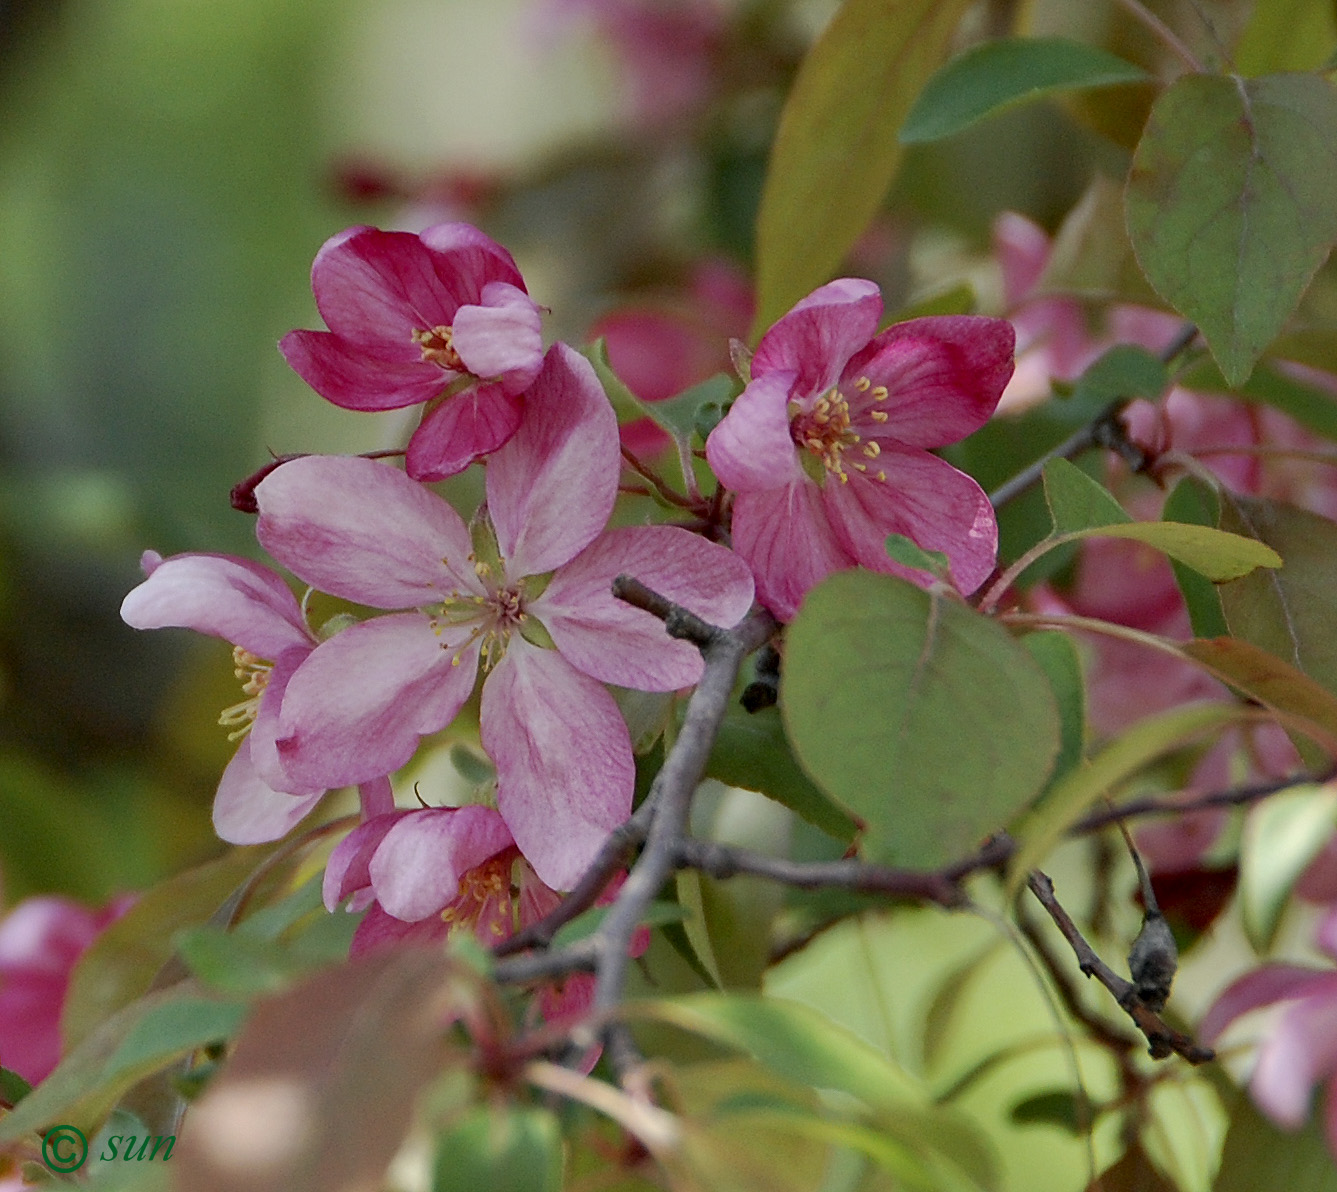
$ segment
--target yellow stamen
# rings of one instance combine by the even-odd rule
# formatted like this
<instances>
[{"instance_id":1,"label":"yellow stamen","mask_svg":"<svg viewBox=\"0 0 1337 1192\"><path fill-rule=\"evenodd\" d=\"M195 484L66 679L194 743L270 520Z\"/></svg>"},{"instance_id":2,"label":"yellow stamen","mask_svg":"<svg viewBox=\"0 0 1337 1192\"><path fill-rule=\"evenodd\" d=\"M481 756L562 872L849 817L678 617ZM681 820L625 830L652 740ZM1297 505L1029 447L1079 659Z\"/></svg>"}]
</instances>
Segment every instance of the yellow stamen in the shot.
<instances>
[{"instance_id":1,"label":"yellow stamen","mask_svg":"<svg viewBox=\"0 0 1337 1192\"><path fill-rule=\"evenodd\" d=\"M415 328L411 332L411 340L420 347L422 361L436 364L444 369L457 372L468 372L458 352L453 348L453 328L445 325L439 325L428 330Z\"/></svg>"}]
</instances>

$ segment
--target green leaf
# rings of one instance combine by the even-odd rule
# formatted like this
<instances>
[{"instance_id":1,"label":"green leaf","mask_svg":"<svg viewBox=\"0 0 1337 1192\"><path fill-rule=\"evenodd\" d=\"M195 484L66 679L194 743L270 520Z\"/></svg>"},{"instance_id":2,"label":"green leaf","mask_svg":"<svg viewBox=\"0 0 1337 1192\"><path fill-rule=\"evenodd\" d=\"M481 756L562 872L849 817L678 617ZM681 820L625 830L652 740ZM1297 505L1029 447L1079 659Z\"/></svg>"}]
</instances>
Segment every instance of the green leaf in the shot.
<instances>
[{"instance_id":1,"label":"green leaf","mask_svg":"<svg viewBox=\"0 0 1337 1192\"><path fill-rule=\"evenodd\" d=\"M947 580L950 575L950 565L947 555L942 552L925 550L912 540L900 534L892 534L887 537L885 547L888 556L894 561L904 566L926 572L935 578Z\"/></svg>"},{"instance_id":2,"label":"green leaf","mask_svg":"<svg viewBox=\"0 0 1337 1192\"><path fill-rule=\"evenodd\" d=\"M781 704L788 735L807 772L865 824L864 851L871 860L930 867L960 856L998 828L1043 787L1060 746L1058 714L1048 680L1029 652L996 623L940 591L930 592L892 576L850 570L832 576L811 591L787 635Z\"/></svg>"},{"instance_id":3,"label":"green leaf","mask_svg":"<svg viewBox=\"0 0 1337 1192\"><path fill-rule=\"evenodd\" d=\"M735 702L727 710L706 768L706 774L730 785L758 791L786 807L831 836L846 843L854 838L856 826L847 814L808 778L794 758L781 721L779 710L773 707L750 714Z\"/></svg>"},{"instance_id":4,"label":"green leaf","mask_svg":"<svg viewBox=\"0 0 1337 1192\"><path fill-rule=\"evenodd\" d=\"M1099 48L1060 38L1017 38L994 39L968 49L937 72L921 93L898 135L904 144L932 141L951 135L1000 110L1055 92L1142 81L1148 77L1141 68Z\"/></svg>"},{"instance_id":5,"label":"green leaf","mask_svg":"<svg viewBox=\"0 0 1337 1192\"><path fill-rule=\"evenodd\" d=\"M904 148L895 136L919 91L944 58L961 14L969 7L969 0L846 0L803 62L782 111L764 185L757 225L758 309L753 339L808 293L828 279L878 210L900 164Z\"/></svg>"},{"instance_id":6,"label":"green leaf","mask_svg":"<svg viewBox=\"0 0 1337 1192\"><path fill-rule=\"evenodd\" d=\"M1245 824L1241 853L1239 888L1245 930L1256 951L1263 953L1269 949L1296 880L1332 836L1337 820L1337 791L1319 785L1297 788L1275 794L1254 808Z\"/></svg>"},{"instance_id":7,"label":"green leaf","mask_svg":"<svg viewBox=\"0 0 1337 1192\"><path fill-rule=\"evenodd\" d=\"M1205 526L1165 522L1131 522L1125 525L1100 527L1080 532L1070 537L1106 536L1131 539L1151 546L1214 581L1223 582L1234 580L1260 568L1279 568L1283 557L1269 547L1249 537Z\"/></svg>"},{"instance_id":8,"label":"green leaf","mask_svg":"<svg viewBox=\"0 0 1337 1192\"><path fill-rule=\"evenodd\" d=\"M1086 405L1102 406L1117 400L1143 397L1153 401L1158 400L1169 386L1170 381L1166 365L1160 358L1143 348L1130 344L1119 344L1107 350L1083 372L1074 384L1072 398Z\"/></svg>"},{"instance_id":9,"label":"green leaf","mask_svg":"<svg viewBox=\"0 0 1337 1192\"><path fill-rule=\"evenodd\" d=\"M1241 384L1282 327L1337 237L1337 89L1318 75L1275 75L1249 79L1190 73L1176 80L1155 103L1133 160L1125 199L1129 232L1142 270L1161 296L1200 329L1230 385Z\"/></svg>"},{"instance_id":10,"label":"green leaf","mask_svg":"<svg viewBox=\"0 0 1337 1192\"><path fill-rule=\"evenodd\" d=\"M229 1039L245 1019L249 1007L241 1003L200 996L181 996L152 1007L138 1019L108 1060L103 1071L103 1079L112 1079L128 1071L141 1071L147 1066L154 1067L203 1046Z\"/></svg>"},{"instance_id":11,"label":"green leaf","mask_svg":"<svg viewBox=\"0 0 1337 1192\"><path fill-rule=\"evenodd\" d=\"M11 1107L15 1105L32 1091L32 1087L26 1079L16 1071L0 1066L0 1097Z\"/></svg>"},{"instance_id":12,"label":"green leaf","mask_svg":"<svg viewBox=\"0 0 1337 1192\"><path fill-rule=\"evenodd\" d=\"M1247 717L1247 709L1228 703L1199 703L1181 706L1140 721L1094 756L1088 765L1074 771L1051 788L1043 802L1013 831L1019 843L1009 870L1008 894L1013 896L1062 836L1098 799L1110 794L1154 759L1186 741Z\"/></svg>"},{"instance_id":13,"label":"green leaf","mask_svg":"<svg viewBox=\"0 0 1337 1192\"><path fill-rule=\"evenodd\" d=\"M1275 549L1285 561L1281 569L1255 572L1220 588L1222 604L1231 633L1290 663L1331 692L1337 694L1337 588L1337 524L1322 516L1277 502L1222 494L1222 527L1254 538Z\"/></svg>"},{"instance_id":14,"label":"green leaf","mask_svg":"<svg viewBox=\"0 0 1337 1192\"><path fill-rule=\"evenodd\" d=\"M1028 633L1020 642L1042 668L1053 691L1060 721L1060 746L1057 760L1050 778L1051 784L1062 778L1083 760L1086 743L1086 691L1080 654L1071 636L1055 629Z\"/></svg>"},{"instance_id":15,"label":"green leaf","mask_svg":"<svg viewBox=\"0 0 1337 1192\"><path fill-rule=\"evenodd\" d=\"M1109 491L1068 460L1057 458L1046 464L1043 473L1045 497L1050 510L1055 536L1073 535L1092 528L1101 528L1132 522L1131 518Z\"/></svg>"},{"instance_id":16,"label":"green leaf","mask_svg":"<svg viewBox=\"0 0 1337 1192\"><path fill-rule=\"evenodd\" d=\"M1171 559L1171 566L1189 614L1195 636L1206 638L1225 636L1228 632L1218 590L1207 578L1177 560ZM1187 477L1175 487L1163 506L1162 517L1166 521L1218 527L1220 511L1216 493L1195 477Z\"/></svg>"},{"instance_id":17,"label":"green leaf","mask_svg":"<svg viewBox=\"0 0 1337 1192\"><path fill-rule=\"evenodd\" d=\"M1234 49L1233 60L1241 75L1259 75L1274 71L1304 71L1319 69L1337 44L1337 30L1334 26L1334 10L1329 0L1269 0L1254 6L1252 14Z\"/></svg>"},{"instance_id":18,"label":"green leaf","mask_svg":"<svg viewBox=\"0 0 1337 1192\"><path fill-rule=\"evenodd\" d=\"M475 1106L438 1137L431 1192L540 1192L561 1192L563 1171L562 1136L558 1121L550 1111L540 1108L498 1104Z\"/></svg>"},{"instance_id":19,"label":"green leaf","mask_svg":"<svg viewBox=\"0 0 1337 1192\"><path fill-rule=\"evenodd\" d=\"M1012 1121L1020 1126L1042 1124L1054 1126L1079 1137L1086 1127L1088 1109L1085 1114L1079 1112L1080 1106L1075 1094L1067 1090L1056 1090L1051 1092L1032 1095L1014 1105L1009 1114Z\"/></svg>"}]
</instances>

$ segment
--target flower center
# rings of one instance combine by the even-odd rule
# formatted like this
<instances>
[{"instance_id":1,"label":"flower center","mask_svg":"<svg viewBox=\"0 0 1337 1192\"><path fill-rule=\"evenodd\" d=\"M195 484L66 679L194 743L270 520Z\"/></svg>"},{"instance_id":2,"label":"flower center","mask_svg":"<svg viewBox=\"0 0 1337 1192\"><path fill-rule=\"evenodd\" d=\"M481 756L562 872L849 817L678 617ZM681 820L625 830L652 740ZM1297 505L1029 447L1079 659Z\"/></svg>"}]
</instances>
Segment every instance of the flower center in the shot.
<instances>
[{"instance_id":1,"label":"flower center","mask_svg":"<svg viewBox=\"0 0 1337 1192\"><path fill-rule=\"evenodd\" d=\"M461 878L459 892L454 900L441 914L442 919L453 928L462 927L470 930L486 943L489 936L494 941L510 936L514 929L512 914L511 875L514 850L508 848L465 873Z\"/></svg>"},{"instance_id":2,"label":"flower center","mask_svg":"<svg viewBox=\"0 0 1337 1192\"><path fill-rule=\"evenodd\" d=\"M420 347L422 361L433 363L446 370L461 372L468 371L458 353L453 346L453 330L451 326L439 325L428 330L416 328L411 331L412 341Z\"/></svg>"},{"instance_id":3,"label":"flower center","mask_svg":"<svg viewBox=\"0 0 1337 1192\"><path fill-rule=\"evenodd\" d=\"M877 460L882 448L874 439L864 442L863 436L854 429L850 402L837 386L827 393L820 397L806 410L791 402L789 408L791 437L795 444L806 449L820 464L821 469L838 477L841 483L848 483L847 466L880 482L887 480L883 470L870 474L866 460L847 459L846 455L856 450L867 460ZM889 395L885 386L873 387L869 379L861 375L854 384L855 391L874 403L884 402ZM889 419L885 410L869 409L865 415L875 423L884 423Z\"/></svg>"},{"instance_id":4,"label":"flower center","mask_svg":"<svg viewBox=\"0 0 1337 1192\"><path fill-rule=\"evenodd\" d=\"M242 689L248 698L224 710L219 717L219 724L232 730L228 735L228 740L237 740L249 732L255 720L263 693L267 685L272 666L238 645L233 651L234 674L242 683Z\"/></svg>"},{"instance_id":5,"label":"flower center","mask_svg":"<svg viewBox=\"0 0 1337 1192\"><path fill-rule=\"evenodd\" d=\"M498 587L494 581L491 565L471 555L470 560L486 591L483 595L454 593L428 613L433 631L439 636L449 627L472 624L473 630L464 641L453 647L443 641L442 648L456 650L451 665L459 665L464 650L475 641L482 639L481 656L484 673L490 671L504 656L512 633L521 628L530 617L524 608L526 595L523 581L509 587Z\"/></svg>"}]
</instances>

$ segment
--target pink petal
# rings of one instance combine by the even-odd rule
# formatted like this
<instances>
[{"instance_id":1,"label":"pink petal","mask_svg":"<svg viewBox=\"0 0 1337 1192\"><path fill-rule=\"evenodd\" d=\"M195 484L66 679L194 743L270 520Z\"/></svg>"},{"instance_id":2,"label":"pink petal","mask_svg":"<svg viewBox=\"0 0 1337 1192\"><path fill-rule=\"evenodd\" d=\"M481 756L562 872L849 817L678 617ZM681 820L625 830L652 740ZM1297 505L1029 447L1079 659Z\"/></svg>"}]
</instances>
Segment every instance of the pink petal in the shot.
<instances>
[{"instance_id":1,"label":"pink petal","mask_svg":"<svg viewBox=\"0 0 1337 1192\"><path fill-rule=\"evenodd\" d=\"M432 917L410 924L389 915L376 903L372 903L355 931L349 954L351 958L400 946L434 946L445 940L451 927L438 917Z\"/></svg>"},{"instance_id":2,"label":"pink petal","mask_svg":"<svg viewBox=\"0 0 1337 1192\"><path fill-rule=\"evenodd\" d=\"M284 693L277 745L284 769L295 781L333 788L363 782L394 772L411 758L421 737L441 730L456 714L473 689L479 648L477 641L459 645L468 636L469 626L458 627L450 637L436 635L427 616L415 612L379 617L347 628L318 647L297 670Z\"/></svg>"},{"instance_id":3,"label":"pink petal","mask_svg":"<svg viewBox=\"0 0 1337 1192\"><path fill-rule=\"evenodd\" d=\"M1005 301L1009 307L1016 305L1026 297L1038 282L1050 258L1050 240L1043 228L1024 216L1013 212L1004 212L995 219L992 229L993 251L1001 269Z\"/></svg>"},{"instance_id":4,"label":"pink petal","mask_svg":"<svg viewBox=\"0 0 1337 1192\"><path fill-rule=\"evenodd\" d=\"M1260 1049L1259 1059L1250 1083L1250 1089L1259 1107L1281 1125L1292 1128L1302 1125L1308 1115L1310 1095L1313 1085L1330 1074L1337 1065L1337 989L1330 984L1323 994L1307 997L1289 1009Z\"/></svg>"},{"instance_id":5,"label":"pink petal","mask_svg":"<svg viewBox=\"0 0 1337 1192\"><path fill-rule=\"evenodd\" d=\"M457 271L449 257L431 250L416 234L358 226L330 238L317 254L312 269L312 286L318 309L328 328L352 344L396 350L402 345L403 359L421 358L411 336L411 331L449 325L461 302L476 301L482 285Z\"/></svg>"},{"instance_id":6,"label":"pink petal","mask_svg":"<svg viewBox=\"0 0 1337 1192\"><path fill-rule=\"evenodd\" d=\"M448 268L440 265L438 271L448 286L453 283L452 297L458 305L478 302L489 282L504 282L524 291L525 287L519 271L509 251L475 227L463 222L446 222L427 227L419 233L419 240L448 264Z\"/></svg>"},{"instance_id":7,"label":"pink petal","mask_svg":"<svg viewBox=\"0 0 1337 1192\"><path fill-rule=\"evenodd\" d=\"M772 372L751 382L738 397L729 411L706 439L707 460L722 485L738 492L753 492L779 488L794 482L804 475L790 431L788 403L795 376L790 372Z\"/></svg>"},{"instance_id":8,"label":"pink petal","mask_svg":"<svg viewBox=\"0 0 1337 1192\"><path fill-rule=\"evenodd\" d=\"M250 761L260 779L274 790L296 795L322 794L325 788L295 783L283 766L276 743L283 697L291 677L314 649L309 643L285 651L274 660L260 698L256 716L246 739Z\"/></svg>"},{"instance_id":9,"label":"pink petal","mask_svg":"<svg viewBox=\"0 0 1337 1192\"><path fill-rule=\"evenodd\" d=\"M420 347L408 338L412 330L405 330L406 348L388 355L381 344L362 345L328 331L296 330L285 335L278 345L287 362L313 390L335 405L351 410L374 411L394 409L431 400L461 374L422 359Z\"/></svg>"},{"instance_id":10,"label":"pink petal","mask_svg":"<svg viewBox=\"0 0 1337 1192\"><path fill-rule=\"evenodd\" d=\"M848 484L827 483L821 492L831 525L844 546L858 563L871 570L899 575L924 584L929 577L892 562L885 551L885 539L892 533L904 535L926 550L944 552L948 557L953 582L965 595L975 591L994 570L997 552L997 525L989 500L974 480L937 457L920 450L884 449L875 461L869 461L869 474L850 471ZM885 474L885 482L874 479L874 468Z\"/></svg>"},{"instance_id":11,"label":"pink petal","mask_svg":"<svg viewBox=\"0 0 1337 1192\"><path fill-rule=\"evenodd\" d=\"M525 398L525 417L518 432L487 464L487 498L500 549L507 562L507 580L549 572L572 558L604 528L616 499L621 462L616 416L588 361L560 342L549 350L539 376Z\"/></svg>"},{"instance_id":12,"label":"pink petal","mask_svg":"<svg viewBox=\"0 0 1337 1192\"><path fill-rule=\"evenodd\" d=\"M457 474L479 459L497 450L513 436L521 423L524 406L521 398L507 393L501 384L473 385L446 399L427 411L408 443L406 470L415 480L434 481Z\"/></svg>"},{"instance_id":13,"label":"pink petal","mask_svg":"<svg viewBox=\"0 0 1337 1192\"><path fill-rule=\"evenodd\" d=\"M462 878L469 871L513 844L510 832L498 811L482 806L467 806L458 808L433 808L416 810L394 823L371 859L369 874L378 902L392 916L412 923L438 913L458 897Z\"/></svg>"},{"instance_id":14,"label":"pink petal","mask_svg":"<svg viewBox=\"0 0 1337 1192\"><path fill-rule=\"evenodd\" d=\"M387 812L370 819L356 827L333 849L327 862L322 884L322 897L327 910L332 912L352 893L368 889L371 885L370 862L380 844L392 827L405 817L415 813L406 809Z\"/></svg>"},{"instance_id":15,"label":"pink petal","mask_svg":"<svg viewBox=\"0 0 1337 1192\"><path fill-rule=\"evenodd\" d=\"M859 432L910 446L935 447L956 442L981 427L992 415L1014 367L1015 332L1006 320L974 316L944 316L916 319L889 327L851 360L842 378L842 389L855 407L854 423ZM865 376L874 387L886 386L889 398L876 404L868 400L866 392L857 399L852 381ZM867 416L873 410L886 412L888 420L880 425Z\"/></svg>"},{"instance_id":16,"label":"pink petal","mask_svg":"<svg viewBox=\"0 0 1337 1192\"><path fill-rule=\"evenodd\" d=\"M276 659L285 649L313 644L296 599L282 579L270 569L241 558L212 554L181 554L158 562L147 579L124 597L120 616L135 629L184 627L224 639L264 659Z\"/></svg>"},{"instance_id":17,"label":"pink petal","mask_svg":"<svg viewBox=\"0 0 1337 1192\"><path fill-rule=\"evenodd\" d=\"M212 820L216 832L223 841L239 845L264 843L282 838L315 807L325 793L324 787L312 794L296 795L276 791L261 778L250 758L250 739L243 739L237 752L224 771L214 802Z\"/></svg>"},{"instance_id":18,"label":"pink petal","mask_svg":"<svg viewBox=\"0 0 1337 1192\"><path fill-rule=\"evenodd\" d=\"M1319 970L1294 965L1268 965L1241 976L1223 991L1200 1021L1198 1035L1205 1045L1212 1045L1234 1020L1249 1012L1276 1002L1304 996L1315 981L1323 975Z\"/></svg>"},{"instance_id":19,"label":"pink petal","mask_svg":"<svg viewBox=\"0 0 1337 1192\"><path fill-rule=\"evenodd\" d=\"M805 474L787 486L769 491L739 494L734 503L732 531L734 549L749 563L755 577L758 599L782 621L793 619L806 592L829 574L852 567L855 563L831 527L819 487Z\"/></svg>"},{"instance_id":20,"label":"pink petal","mask_svg":"<svg viewBox=\"0 0 1337 1192\"><path fill-rule=\"evenodd\" d=\"M571 889L591 862L606 838L630 814L635 772L628 730L611 696L602 685L575 670L555 651L543 650L513 636L505 657L487 678L481 697L481 740L498 771L497 805L517 844L540 878L553 889Z\"/></svg>"},{"instance_id":21,"label":"pink petal","mask_svg":"<svg viewBox=\"0 0 1337 1192\"><path fill-rule=\"evenodd\" d=\"M378 815L389 813L395 809L393 790L388 776L381 777L359 784L359 797L362 821L366 822Z\"/></svg>"},{"instance_id":22,"label":"pink petal","mask_svg":"<svg viewBox=\"0 0 1337 1192\"><path fill-rule=\"evenodd\" d=\"M500 282L490 282L483 290L481 304L461 305L454 318L453 346L471 373L483 379L505 378L507 392L518 393L529 387L540 371L544 356L539 308L522 289Z\"/></svg>"},{"instance_id":23,"label":"pink petal","mask_svg":"<svg viewBox=\"0 0 1337 1192\"><path fill-rule=\"evenodd\" d=\"M883 309L878 285L868 280L844 278L828 283L801 300L764 335L753 357L751 369L754 381L775 370L795 374L794 394L801 398L818 397L836 384L849 358L865 346L874 335Z\"/></svg>"},{"instance_id":24,"label":"pink petal","mask_svg":"<svg viewBox=\"0 0 1337 1192\"><path fill-rule=\"evenodd\" d=\"M578 669L600 681L643 690L674 690L695 684L703 671L700 651L692 644L668 636L660 619L611 596L611 580L624 572L711 623L727 629L737 623L752 605L753 585L750 569L739 555L687 531L669 526L619 528L605 532L579 555L556 572L545 592L528 606L549 631L560 653Z\"/></svg>"},{"instance_id":25,"label":"pink petal","mask_svg":"<svg viewBox=\"0 0 1337 1192\"><path fill-rule=\"evenodd\" d=\"M405 608L438 602L455 591L482 592L467 556L473 551L468 531L458 514L441 499L394 468L358 457L309 456L292 460L266 477L255 490L260 512L256 534L266 550L306 583L326 592L378 608Z\"/></svg>"}]
</instances>

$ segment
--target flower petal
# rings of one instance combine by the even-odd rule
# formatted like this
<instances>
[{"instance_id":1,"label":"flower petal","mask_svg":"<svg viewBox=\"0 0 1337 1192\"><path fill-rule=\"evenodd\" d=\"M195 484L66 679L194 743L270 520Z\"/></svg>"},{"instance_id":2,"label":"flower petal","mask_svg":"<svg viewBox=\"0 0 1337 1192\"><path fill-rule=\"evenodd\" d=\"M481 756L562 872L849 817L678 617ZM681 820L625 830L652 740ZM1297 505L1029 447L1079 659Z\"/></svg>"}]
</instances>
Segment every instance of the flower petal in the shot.
<instances>
[{"instance_id":1,"label":"flower petal","mask_svg":"<svg viewBox=\"0 0 1337 1192\"><path fill-rule=\"evenodd\" d=\"M487 500L502 556L507 560L507 580L549 572L572 558L595 538L606 524L616 498L620 467L620 452L616 416L588 361L560 342L548 351L541 373L525 397L525 417L518 432L489 461L487 471Z\"/></svg>"},{"instance_id":2,"label":"flower petal","mask_svg":"<svg viewBox=\"0 0 1337 1192\"><path fill-rule=\"evenodd\" d=\"M561 654L579 670L603 682L649 691L675 690L696 683L702 672L701 653L695 645L669 636L660 619L612 597L611 581L620 574L629 574L660 594L722 628L730 628L745 615L753 599L751 570L739 555L683 529L668 526L622 527L603 533L578 556L557 570L545 592L528 606L548 630Z\"/></svg>"},{"instance_id":3,"label":"flower petal","mask_svg":"<svg viewBox=\"0 0 1337 1192\"><path fill-rule=\"evenodd\" d=\"M948 556L953 583L966 595L976 590L993 571L997 554L997 524L988 498L974 480L937 457L918 449L885 449L869 467L885 474L885 481L876 480L873 475L850 471L848 484L827 483L821 494L834 531L856 562L871 570L900 575L920 584L929 581L926 575L892 562L885 551L885 539L892 533L904 535L926 550L943 552Z\"/></svg>"},{"instance_id":4,"label":"flower petal","mask_svg":"<svg viewBox=\"0 0 1337 1192\"><path fill-rule=\"evenodd\" d=\"M1261 967L1237 979L1220 994L1199 1024L1198 1037L1207 1045L1212 1045L1234 1020L1251 1011L1284 1000L1300 997L1323 975L1320 970L1300 966L1275 964Z\"/></svg>"},{"instance_id":5,"label":"flower petal","mask_svg":"<svg viewBox=\"0 0 1337 1192\"><path fill-rule=\"evenodd\" d=\"M788 403L795 376L792 372L773 372L751 382L738 397L729 411L706 439L707 460L721 484L737 492L753 492L779 488L798 480L803 474L797 451L790 433Z\"/></svg>"},{"instance_id":6,"label":"flower petal","mask_svg":"<svg viewBox=\"0 0 1337 1192\"><path fill-rule=\"evenodd\" d=\"M253 723L246 738L251 763L263 782L275 790L296 795L304 795L324 791L324 787L296 783L284 768L276 746L283 696L291 677L314 649L308 642L301 646L289 649L275 659L265 682Z\"/></svg>"},{"instance_id":7,"label":"flower petal","mask_svg":"<svg viewBox=\"0 0 1337 1192\"><path fill-rule=\"evenodd\" d=\"M434 481L458 474L478 459L495 451L509 440L520 426L524 407L521 398L507 393L501 384L473 385L427 411L408 443L406 466L408 475L419 481Z\"/></svg>"},{"instance_id":8,"label":"flower petal","mask_svg":"<svg viewBox=\"0 0 1337 1192\"><path fill-rule=\"evenodd\" d=\"M297 782L334 787L364 782L395 771L412 757L421 736L436 732L450 722L473 689L479 647L476 641L454 648L467 634L468 626L459 627L451 638L436 635L427 616L415 612L379 617L347 628L315 649L294 674L283 695L277 746L284 770Z\"/></svg>"},{"instance_id":9,"label":"flower petal","mask_svg":"<svg viewBox=\"0 0 1337 1192\"><path fill-rule=\"evenodd\" d=\"M413 810L405 809L385 813L374 817L361 824L352 831L333 849L327 862L322 883L322 897L327 910L332 912L351 894L368 888L371 884L370 863L375 851L392 827L403 818L413 814Z\"/></svg>"},{"instance_id":10,"label":"flower petal","mask_svg":"<svg viewBox=\"0 0 1337 1192\"><path fill-rule=\"evenodd\" d=\"M270 569L241 558L226 555L193 553L174 556L157 562L148 578L125 597L120 610L123 621L137 629L184 627L224 639L264 659L276 659L285 649L313 644L297 600L282 579Z\"/></svg>"},{"instance_id":11,"label":"flower petal","mask_svg":"<svg viewBox=\"0 0 1337 1192\"><path fill-rule=\"evenodd\" d=\"M1308 1116L1310 1094L1314 1084L1332 1073L1337 1064L1337 986L1328 981L1323 993L1305 998L1287 1010L1260 1050L1258 1062L1250 1082L1250 1089L1260 1108L1282 1126L1297 1129Z\"/></svg>"},{"instance_id":12,"label":"flower petal","mask_svg":"<svg viewBox=\"0 0 1337 1192\"><path fill-rule=\"evenodd\" d=\"M818 396L836 385L849 358L865 346L874 335L882 313L882 300L877 284L867 280L844 278L827 283L800 301L765 333L752 359L751 372L754 381L773 371L795 373L794 395L801 399Z\"/></svg>"},{"instance_id":13,"label":"flower petal","mask_svg":"<svg viewBox=\"0 0 1337 1192\"><path fill-rule=\"evenodd\" d=\"M288 363L317 394L341 408L364 411L388 410L430 401L461 375L422 358L420 347L410 342L405 352L388 355L379 344L362 345L330 332L297 329L284 336L278 347Z\"/></svg>"},{"instance_id":14,"label":"flower petal","mask_svg":"<svg viewBox=\"0 0 1337 1192\"><path fill-rule=\"evenodd\" d=\"M556 652L539 648L513 637L506 654L484 683L481 708L481 740L498 769L497 803L518 847L545 883L555 889L572 889L609 834L630 814L635 772L628 730L611 696L602 685L577 671Z\"/></svg>"},{"instance_id":15,"label":"flower petal","mask_svg":"<svg viewBox=\"0 0 1337 1192\"><path fill-rule=\"evenodd\" d=\"M470 372L483 379L504 378L508 393L518 393L529 387L541 369L544 355L539 307L522 289L500 282L490 282L483 290L481 303L461 306L454 318L453 346Z\"/></svg>"},{"instance_id":16,"label":"flower petal","mask_svg":"<svg viewBox=\"0 0 1337 1192\"><path fill-rule=\"evenodd\" d=\"M366 954L385 951L391 948L403 946L423 947L437 945L448 936L451 927L438 917L431 917L409 924L390 915L374 902L367 909L353 936L349 951L350 958L355 959Z\"/></svg>"},{"instance_id":17,"label":"flower petal","mask_svg":"<svg viewBox=\"0 0 1337 1192\"><path fill-rule=\"evenodd\" d=\"M326 592L378 608L403 608L435 603L455 591L482 592L468 559L472 546L467 529L459 515L440 498L393 467L356 457L309 456L292 460L266 477L254 490L260 511L256 535L268 551L303 581Z\"/></svg>"},{"instance_id":18,"label":"flower petal","mask_svg":"<svg viewBox=\"0 0 1337 1192\"><path fill-rule=\"evenodd\" d=\"M748 562L755 578L758 598L777 618L787 621L795 615L806 592L831 573L852 567L856 564L831 527L819 487L803 473L800 478L782 488L738 495L733 506L732 538L735 550Z\"/></svg>"},{"instance_id":19,"label":"flower petal","mask_svg":"<svg viewBox=\"0 0 1337 1192\"><path fill-rule=\"evenodd\" d=\"M511 834L499 812L487 807L474 805L456 808L430 808L413 811L393 824L371 859L369 873L380 906L393 916L411 923L438 913L459 896L461 880L467 872L513 844Z\"/></svg>"},{"instance_id":20,"label":"flower petal","mask_svg":"<svg viewBox=\"0 0 1337 1192\"><path fill-rule=\"evenodd\" d=\"M885 386L889 394L884 401L872 404L864 393L853 421L861 434L916 447L935 447L956 442L981 427L992 415L1014 368L1015 332L1006 320L976 316L942 316L916 319L888 327L850 361L842 379L842 390L854 402L854 379L867 376L873 387ZM880 425L867 416L871 409L887 413L888 420Z\"/></svg>"},{"instance_id":21,"label":"flower petal","mask_svg":"<svg viewBox=\"0 0 1337 1192\"><path fill-rule=\"evenodd\" d=\"M239 845L264 843L282 838L315 807L325 793L324 787L312 794L296 795L276 791L261 778L251 760L249 737L243 739L237 752L224 771L214 802L212 818L215 831L223 841Z\"/></svg>"}]
</instances>

